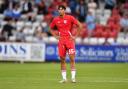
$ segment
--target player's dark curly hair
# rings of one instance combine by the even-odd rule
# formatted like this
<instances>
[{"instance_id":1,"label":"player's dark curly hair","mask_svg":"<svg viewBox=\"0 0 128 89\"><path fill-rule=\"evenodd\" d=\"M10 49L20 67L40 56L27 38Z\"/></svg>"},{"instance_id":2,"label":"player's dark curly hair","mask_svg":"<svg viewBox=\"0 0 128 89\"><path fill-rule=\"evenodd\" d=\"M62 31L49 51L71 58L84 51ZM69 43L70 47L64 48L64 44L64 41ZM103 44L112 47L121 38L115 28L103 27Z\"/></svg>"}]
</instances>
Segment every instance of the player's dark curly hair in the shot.
<instances>
[{"instance_id":1,"label":"player's dark curly hair","mask_svg":"<svg viewBox=\"0 0 128 89\"><path fill-rule=\"evenodd\" d=\"M65 10L66 10L66 7L63 5L59 5L58 8L58 10L61 8Z\"/></svg>"}]
</instances>

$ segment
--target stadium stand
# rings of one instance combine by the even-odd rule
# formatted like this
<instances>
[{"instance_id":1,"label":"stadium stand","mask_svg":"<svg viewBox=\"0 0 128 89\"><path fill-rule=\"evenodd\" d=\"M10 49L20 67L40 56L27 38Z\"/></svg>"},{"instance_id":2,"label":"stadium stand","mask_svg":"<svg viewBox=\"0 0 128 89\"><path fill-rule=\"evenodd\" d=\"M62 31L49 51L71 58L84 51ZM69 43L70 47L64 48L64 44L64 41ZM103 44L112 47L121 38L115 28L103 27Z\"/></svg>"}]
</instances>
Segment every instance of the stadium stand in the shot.
<instances>
[{"instance_id":1,"label":"stadium stand","mask_svg":"<svg viewBox=\"0 0 128 89\"><path fill-rule=\"evenodd\" d=\"M57 6L61 4L65 5L66 7L66 13L71 14L80 20L83 25L83 28L81 32L79 37L76 39L76 43L79 44L93 44L91 45L98 44L103 45L106 41L111 44L115 43L124 45L128 44L127 40L128 36L127 31L128 33L128 26L124 27L123 22L121 22L124 17L126 21L128 24L128 16L127 12L128 8L128 1L126 0L120 1L122 0L110 0L114 2L113 3L112 5L109 4L109 0L21 0L23 1L17 0L1 0L0 3L0 41L9 42L7 41L14 42L44 42L48 43L50 42L57 43L57 41L53 38L49 32L49 25L53 17L58 15L57 10ZM88 28L88 24L86 22L86 17L88 12L91 12L92 14L95 18L95 22L96 26L92 32L91 38ZM10 26L13 28L12 32L8 32L4 34L3 35L4 27L10 20L11 22ZM72 33L74 36L76 32L76 28L74 26ZM84 9L80 8L81 7L82 5ZM82 4L86 5L87 6L83 6L84 5Z\"/></svg>"}]
</instances>

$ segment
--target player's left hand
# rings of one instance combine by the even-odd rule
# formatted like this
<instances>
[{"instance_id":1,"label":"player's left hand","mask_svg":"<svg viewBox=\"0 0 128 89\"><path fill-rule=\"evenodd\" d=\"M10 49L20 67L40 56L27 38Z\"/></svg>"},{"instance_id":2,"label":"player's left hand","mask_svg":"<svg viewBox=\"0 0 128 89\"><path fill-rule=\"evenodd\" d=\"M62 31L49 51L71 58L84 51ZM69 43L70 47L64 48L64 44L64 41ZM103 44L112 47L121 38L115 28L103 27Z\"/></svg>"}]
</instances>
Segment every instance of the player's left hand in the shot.
<instances>
[{"instance_id":1,"label":"player's left hand","mask_svg":"<svg viewBox=\"0 0 128 89\"><path fill-rule=\"evenodd\" d=\"M71 40L75 41L76 37L77 36L71 36Z\"/></svg>"}]
</instances>

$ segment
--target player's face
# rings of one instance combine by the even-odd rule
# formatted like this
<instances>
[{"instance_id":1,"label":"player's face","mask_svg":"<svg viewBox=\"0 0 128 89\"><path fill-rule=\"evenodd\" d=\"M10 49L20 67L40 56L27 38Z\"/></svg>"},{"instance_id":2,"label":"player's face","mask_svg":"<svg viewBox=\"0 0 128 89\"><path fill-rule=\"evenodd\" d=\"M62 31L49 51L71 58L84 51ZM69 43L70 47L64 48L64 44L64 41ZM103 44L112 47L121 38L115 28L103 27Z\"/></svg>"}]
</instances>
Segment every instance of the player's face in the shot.
<instances>
[{"instance_id":1,"label":"player's face","mask_svg":"<svg viewBox=\"0 0 128 89\"><path fill-rule=\"evenodd\" d=\"M58 11L60 16L63 16L65 14L65 10L63 8L59 8Z\"/></svg>"}]
</instances>

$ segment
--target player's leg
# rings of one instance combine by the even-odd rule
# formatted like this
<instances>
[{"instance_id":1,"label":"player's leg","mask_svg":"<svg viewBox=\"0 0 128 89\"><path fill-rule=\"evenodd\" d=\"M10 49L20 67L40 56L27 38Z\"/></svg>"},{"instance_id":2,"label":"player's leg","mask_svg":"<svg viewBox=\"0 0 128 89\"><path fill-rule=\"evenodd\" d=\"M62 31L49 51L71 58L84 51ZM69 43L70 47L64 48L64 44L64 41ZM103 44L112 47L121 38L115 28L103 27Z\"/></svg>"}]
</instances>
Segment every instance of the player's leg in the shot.
<instances>
[{"instance_id":1,"label":"player's leg","mask_svg":"<svg viewBox=\"0 0 128 89\"><path fill-rule=\"evenodd\" d=\"M60 83L63 83L67 81L66 72L66 66L65 57L60 57L61 66L61 70L62 80L61 79Z\"/></svg>"},{"instance_id":2,"label":"player's leg","mask_svg":"<svg viewBox=\"0 0 128 89\"><path fill-rule=\"evenodd\" d=\"M67 81L66 74L66 61L65 63L66 50L65 46L60 42L59 43L58 47L60 59L61 69L62 78L63 80L59 82L62 83Z\"/></svg>"},{"instance_id":3,"label":"player's leg","mask_svg":"<svg viewBox=\"0 0 128 89\"><path fill-rule=\"evenodd\" d=\"M61 67L62 78L66 80L66 66L65 57L60 57Z\"/></svg>"},{"instance_id":4,"label":"player's leg","mask_svg":"<svg viewBox=\"0 0 128 89\"><path fill-rule=\"evenodd\" d=\"M76 79L75 81L76 77L75 79L76 75L75 60L75 54L69 54L70 61L71 71L71 78L72 82L76 82Z\"/></svg>"},{"instance_id":5,"label":"player's leg","mask_svg":"<svg viewBox=\"0 0 128 89\"><path fill-rule=\"evenodd\" d=\"M76 82L75 79L76 74L75 61L75 46L74 41L68 41L67 44L69 57L70 59L71 73L71 78L72 82Z\"/></svg>"}]
</instances>

